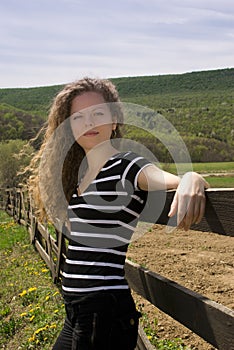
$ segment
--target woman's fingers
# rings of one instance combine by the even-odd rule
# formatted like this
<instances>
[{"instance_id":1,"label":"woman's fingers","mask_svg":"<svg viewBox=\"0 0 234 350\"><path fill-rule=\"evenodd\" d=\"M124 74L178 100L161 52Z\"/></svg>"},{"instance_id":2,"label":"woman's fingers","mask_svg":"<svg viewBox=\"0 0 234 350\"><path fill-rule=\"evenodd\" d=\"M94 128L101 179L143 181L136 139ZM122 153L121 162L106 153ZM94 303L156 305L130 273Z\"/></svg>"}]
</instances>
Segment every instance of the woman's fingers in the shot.
<instances>
[{"instance_id":1,"label":"woman's fingers","mask_svg":"<svg viewBox=\"0 0 234 350\"><path fill-rule=\"evenodd\" d=\"M176 214L178 206L178 195L177 190L174 196L173 200L171 204L170 210L168 214L169 217L173 217Z\"/></svg>"},{"instance_id":2,"label":"woman's fingers","mask_svg":"<svg viewBox=\"0 0 234 350\"><path fill-rule=\"evenodd\" d=\"M171 206L168 216L170 217L174 216L177 211L177 226L186 230L190 228L192 224L199 223L204 215L205 209L205 196L204 189L210 185L199 175L195 173L186 173L182 179L178 187L173 200Z\"/></svg>"},{"instance_id":3,"label":"woman's fingers","mask_svg":"<svg viewBox=\"0 0 234 350\"><path fill-rule=\"evenodd\" d=\"M195 195L191 197L187 196L183 198L180 198L180 200L178 206L178 217L177 221L178 223L178 227L183 228L187 230L194 224L199 223L204 215L205 207L205 198L204 194L200 193Z\"/></svg>"}]
</instances>

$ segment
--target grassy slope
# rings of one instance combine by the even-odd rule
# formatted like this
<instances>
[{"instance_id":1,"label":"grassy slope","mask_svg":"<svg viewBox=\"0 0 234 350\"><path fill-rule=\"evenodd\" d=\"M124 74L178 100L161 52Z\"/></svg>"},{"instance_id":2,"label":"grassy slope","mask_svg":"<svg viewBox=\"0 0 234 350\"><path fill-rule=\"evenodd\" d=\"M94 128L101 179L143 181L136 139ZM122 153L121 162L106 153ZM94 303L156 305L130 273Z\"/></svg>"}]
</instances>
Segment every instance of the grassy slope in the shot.
<instances>
[{"instance_id":1,"label":"grassy slope","mask_svg":"<svg viewBox=\"0 0 234 350\"><path fill-rule=\"evenodd\" d=\"M40 349L47 350L51 349L53 342L62 326L64 319L64 308L62 298L57 288L52 282L49 272L44 263L29 241L29 235L25 228L17 224L4 212L0 211L0 248L1 270L0 313L0 348L9 350L18 349L19 345L21 349Z\"/></svg>"},{"instance_id":2,"label":"grassy slope","mask_svg":"<svg viewBox=\"0 0 234 350\"><path fill-rule=\"evenodd\" d=\"M65 315L63 301L60 293L57 287L52 282L50 274L42 259L29 242L29 235L25 228L17 224L4 212L0 210L0 252L1 266L0 315L0 348L10 350L23 349L21 350L36 349L50 350L63 324ZM183 345L180 339L169 340L158 339L155 332L146 315L143 315L141 320L147 335L157 349L166 350L177 350L190 349Z\"/></svg>"}]
</instances>

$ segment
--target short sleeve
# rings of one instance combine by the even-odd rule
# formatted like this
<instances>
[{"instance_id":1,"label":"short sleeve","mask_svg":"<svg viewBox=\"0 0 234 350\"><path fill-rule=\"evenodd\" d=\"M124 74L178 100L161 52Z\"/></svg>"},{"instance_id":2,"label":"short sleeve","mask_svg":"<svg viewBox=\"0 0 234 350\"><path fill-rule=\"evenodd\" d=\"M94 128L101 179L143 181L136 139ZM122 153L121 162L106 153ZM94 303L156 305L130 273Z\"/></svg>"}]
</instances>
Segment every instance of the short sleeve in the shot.
<instances>
[{"instance_id":1,"label":"short sleeve","mask_svg":"<svg viewBox=\"0 0 234 350\"><path fill-rule=\"evenodd\" d=\"M134 191L139 190L137 183L139 173L147 166L152 165L150 161L143 157L133 152L127 152L124 157L124 161L126 166L123 172L122 177L122 183L125 188L125 186L126 182L130 182L132 185L134 189Z\"/></svg>"}]
</instances>

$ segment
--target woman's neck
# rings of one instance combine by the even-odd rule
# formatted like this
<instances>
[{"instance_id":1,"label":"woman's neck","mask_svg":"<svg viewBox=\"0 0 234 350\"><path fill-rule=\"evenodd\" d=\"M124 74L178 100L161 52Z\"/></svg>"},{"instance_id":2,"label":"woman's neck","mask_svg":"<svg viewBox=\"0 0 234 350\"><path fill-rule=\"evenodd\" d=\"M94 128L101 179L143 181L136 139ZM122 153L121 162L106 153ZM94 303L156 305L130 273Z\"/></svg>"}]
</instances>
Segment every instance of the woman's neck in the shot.
<instances>
[{"instance_id":1,"label":"woman's neck","mask_svg":"<svg viewBox=\"0 0 234 350\"><path fill-rule=\"evenodd\" d=\"M88 152L86 154L88 166L88 171L95 170L101 168L110 157L119 152L118 151L118 150L113 147L110 142L105 142L101 144L92 149Z\"/></svg>"}]
</instances>

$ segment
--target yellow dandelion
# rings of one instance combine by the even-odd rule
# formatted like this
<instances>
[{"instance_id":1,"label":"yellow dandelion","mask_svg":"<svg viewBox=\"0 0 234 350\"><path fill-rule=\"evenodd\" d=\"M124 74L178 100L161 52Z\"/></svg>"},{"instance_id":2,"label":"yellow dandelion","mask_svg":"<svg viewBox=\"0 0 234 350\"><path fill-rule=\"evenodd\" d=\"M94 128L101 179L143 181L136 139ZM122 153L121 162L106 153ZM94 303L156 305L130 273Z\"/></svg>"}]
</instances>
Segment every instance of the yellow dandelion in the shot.
<instances>
[{"instance_id":1,"label":"yellow dandelion","mask_svg":"<svg viewBox=\"0 0 234 350\"><path fill-rule=\"evenodd\" d=\"M60 293L57 291L52 295L55 296Z\"/></svg>"},{"instance_id":2,"label":"yellow dandelion","mask_svg":"<svg viewBox=\"0 0 234 350\"><path fill-rule=\"evenodd\" d=\"M31 292L37 290L37 287L32 287L28 289L28 292Z\"/></svg>"},{"instance_id":3,"label":"yellow dandelion","mask_svg":"<svg viewBox=\"0 0 234 350\"><path fill-rule=\"evenodd\" d=\"M47 302L50 298L50 296L48 294L45 299Z\"/></svg>"},{"instance_id":4,"label":"yellow dandelion","mask_svg":"<svg viewBox=\"0 0 234 350\"><path fill-rule=\"evenodd\" d=\"M35 317L35 315L32 315L30 318L30 322L32 322Z\"/></svg>"},{"instance_id":5,"label":"yellow dandelion","mask_svg":"<svg viewBox=\"0 0 234 350\"><path fill-rule=\"evenodd\" d=\"M30 342L34 342L35 340L35 336L34 335L27 340Z\"/></svg>"},{"instance_id":6,"label":"yellow dandelion","mask_svg":"<svg viewBox=\"0 0 234 350\"><path fill-rule=\"evenodd\" d=\"M44 268L41 270L43 273L48 272L48 269L46 268Z\"/></svg>"},{"instance_id":7,"label":"yellow dandelion","mask_svg":"<svg viewBox=\"0 0 234 350\"><path fill-rule=\"evenodd\" d=\"M19 296L22 297L28 293L26 292L28 291L24 290L20 293L19 292Z\"/></svg>"},{"instance_id":8,"label":"yellow dandelion","mask_svg":"<svg viewBox=\"0 0 234 350\"><path fill-rule=\"evenodd\" d=\"M39 328L33 333L36 335L43 331L45 329L43 328Z\"/></svg>"},{"instance_id":9,"label":"yellow dandelion","mask_svg":"<svg viewBox=\"0 0 234 350\"><path fill-rule=\"evenodd\" d=\"M27 315L27 314L28 313L24 312L20 314L20 317L23 317Z\"/></svg>"},{"instance_id":10,"label":"yellow dandelion","mask_svg":"<svg viewBox=\"0 0 234 350\"><path fill-rule=\"evenodd\" d=\"M52 328L56 328L58 326L54 323L50 325L51 330Z\"/></svg>"},{"instance_id":11,"label":"yellow dandelion","mask_svg":"<svg viewBox=\"0 0 234 350\"><path fill-rule=\"evenodd\" d=\"M57 309L53 311L55 312L53 313L58 313L60 311Z\"/></svg>"}]
</instances>

